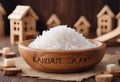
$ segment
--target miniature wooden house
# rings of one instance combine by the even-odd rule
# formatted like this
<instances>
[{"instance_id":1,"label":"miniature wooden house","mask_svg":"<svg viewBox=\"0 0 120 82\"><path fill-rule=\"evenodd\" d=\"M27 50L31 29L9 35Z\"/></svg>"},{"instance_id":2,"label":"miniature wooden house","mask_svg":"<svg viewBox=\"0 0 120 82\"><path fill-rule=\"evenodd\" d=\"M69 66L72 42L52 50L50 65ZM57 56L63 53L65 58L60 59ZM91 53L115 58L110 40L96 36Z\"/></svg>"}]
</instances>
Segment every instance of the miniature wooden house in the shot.
<instances>
[{"instance_id":1,"label":"miniature wooden house","mask_svg":"<svg viewBox=\"0 0 120 82\"><path fill-rule=\"evenodd\" d=\"M2 5L1 3L0 6L0 37L3 37L5 35L5 31L3 30L5 30L4 23L4 15L6 14L5 10Z\"/></svg>"},{"instance_id":2,"label":"miniature wooden house","mask_svg":"<svg viewBox=\"0 0 120 82\"><path fill-rule=\"evenodd\" d=\"M10 40L12 44L14 44L22 41L28 39L35 38L33 37L37 36L38 32L36 32L36 20L38 20L38 17L35 13L30 6L26 6L18 5L18 7L17 5L15 9L8 17L9 20L10 18Z\"/></svg>"},{"instance_id":3,"label":"miniature wooden house","mask_svg":"<svg viewBox=\"0 0 120 82\"><path fill-rule=\"evenodd\" d=\"M49 29L55 26L57 26L61 24L61 22L57 15L56 14L52 14L46 23L48 28Z\"/></svg>"},{"instance_id":4,"label":"miniature wooden house","mask_svg":"<svg viewBox=\"0 0 120 82\"><path fill-rule=\"evenodd\" d=\"M102 10L98 13L97 18L98 25L97 32L97 36L101 36L101 35L111 31L113 29L114 25L114 19L113 19L115 15L114 14L111 10L107 5L105 5Z\"/></svg>"},{"instance_id":5,"label":"miniature wooden house","mask_svg":"<svg viewBox=\"0 0 120 82\"><path fill-rule=\"evenodd\" d=\"M91 25L90 24L84 16L81 16L78 20L74 25L75 29L76 27L77 32L81 33L85 36L88 37L89 33L89 28Z\"/></svg>"}]
</instances>

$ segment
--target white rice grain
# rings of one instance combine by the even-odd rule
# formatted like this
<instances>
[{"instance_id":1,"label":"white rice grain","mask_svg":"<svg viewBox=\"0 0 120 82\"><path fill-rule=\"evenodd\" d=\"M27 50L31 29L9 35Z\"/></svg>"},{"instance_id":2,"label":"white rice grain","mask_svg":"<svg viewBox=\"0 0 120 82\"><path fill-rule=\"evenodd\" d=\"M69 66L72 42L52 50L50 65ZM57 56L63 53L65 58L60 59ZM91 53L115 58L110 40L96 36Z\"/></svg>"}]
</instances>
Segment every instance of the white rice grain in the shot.
<instances>
[{"instance_id":1,"label":"white rice grain","mask_svg":"<svg viewBox=\"0 0 120 82\"><path fill-rule=\"evenodd\" d=\"M92 48L96 47L96 45L92 43L84 37L82 36L84 35L80 34L73 29L69 27L66 26L68 25L61 25L54 27L47 31L43 31L43 34L38 36L37 37L35 40L28 45L29 47L38 49L53 50L76 50L85 49Z\"/></svg>"}]
</instances>

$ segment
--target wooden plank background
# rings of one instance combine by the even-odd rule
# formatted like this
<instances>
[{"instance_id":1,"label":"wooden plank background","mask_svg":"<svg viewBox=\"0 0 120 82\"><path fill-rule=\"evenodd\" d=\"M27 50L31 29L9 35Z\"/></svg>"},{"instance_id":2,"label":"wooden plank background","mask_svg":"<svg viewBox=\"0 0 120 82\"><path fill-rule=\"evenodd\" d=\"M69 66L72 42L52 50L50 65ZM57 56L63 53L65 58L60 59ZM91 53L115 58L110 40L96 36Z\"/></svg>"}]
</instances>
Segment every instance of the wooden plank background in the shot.
<instances>
[{"instance_id":1,"label":"wooden plank background","mask_svg":"<svg viewBox=\"0 0 120 82\"><path fill-rule=\"evenodd\" d=\"M37 22L37 30L41 32L42 32L42 31L47 29L45 23L52 13L53 13L57 14L60 19L61 19L63 25L64 24L65 24L69 26L73 27L74 23L78 20L80 16L84 15L88 20L90 23L92 27L90 29L90 36L94 36L95 38L97 25L97 20L96 16L101 9L102 9L104 5L108 5L114 13L116 15L119 11L120 13L120 0L0 0L0 1L3 5L7 13L7 15L5 17L5 24L6 28L5 26L6 35L9 35L9 20L7 18L8 15L13 11L17 4L18 5L30 5L37 14L39 16L39 20Z\"/></svg>"}]
</instances>

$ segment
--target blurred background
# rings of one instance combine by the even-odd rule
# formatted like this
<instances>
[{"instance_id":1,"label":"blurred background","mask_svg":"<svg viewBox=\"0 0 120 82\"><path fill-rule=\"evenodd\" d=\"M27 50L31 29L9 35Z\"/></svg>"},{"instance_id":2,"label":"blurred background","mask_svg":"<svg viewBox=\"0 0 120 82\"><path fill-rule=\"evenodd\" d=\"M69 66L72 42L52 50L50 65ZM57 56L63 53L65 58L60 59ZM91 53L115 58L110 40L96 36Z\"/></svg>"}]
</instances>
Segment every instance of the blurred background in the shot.
<instances>
[{"instance_id":1,"label":"blurred background","mask_svg":"<svg viewBox=\"0 0 120 82\"><path fill-rule=\"evenodd\" d=\"M97 18L96 16L103 7L104 5L108 5L115 15L117 15L120 11L120 0L0 0L0 4L1 2L6 11L6 16L4 17L5 19L5 32L6 36L9 36L10 31L9 22L8 18L7 18L10 13L15 9L16 5L28 5L32 7L32 8L36 13L39 17L39 20L37 22L37 31L42 32L42 31L47 29L46 24L46 22L50 16L54 13L59 17L62 23L62 24L67 25L71 27L73 27L73 26L79 18L79 17L83 15L84 16L85 16L91 25L90 32L90 37L95 37L96 35L97 22ZM116 20L115 23L117 22ZM117 25L116 23L115 25Z\"/></svg>"}]
</instances>

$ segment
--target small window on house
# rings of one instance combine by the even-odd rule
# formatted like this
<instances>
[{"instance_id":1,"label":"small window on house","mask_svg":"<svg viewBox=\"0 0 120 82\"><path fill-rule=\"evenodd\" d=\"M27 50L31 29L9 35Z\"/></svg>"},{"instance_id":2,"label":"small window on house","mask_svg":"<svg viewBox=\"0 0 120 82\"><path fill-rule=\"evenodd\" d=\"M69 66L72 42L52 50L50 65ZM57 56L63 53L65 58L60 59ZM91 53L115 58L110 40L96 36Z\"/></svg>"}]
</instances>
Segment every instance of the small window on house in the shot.
<instances>
[{"instance_id":1,"label":"small window on house","mask_svg":"<svg viewBox=\"0 0 120 82\"><path fill-rule=\"evenodd\" d=\"M24 31L26 32L27 31L27 27L24 27Z\"/></svg>"},{"instance_id":2,"label":"small window on house","mask_svg":"<svg viewBox=\"0 0 120 82\"><path fill-rule=\"evenodd\" d=\"M79 29L81 30L79 31L83 33L84 30L83 29Z\"/></svg>"},{"instance_id":3,"label":"small window on house","mask_svg":"<svg viewBox=\"0 0 120 82\"><path fill-rule=\"evenodd\" d=\"M14 27L14 31L16 31L16 27Z\"/></svg>"},{"instance_id":4,"label":"small window on house","mask_svg":"<svg viewBox=\"0 0 120 82\"><path fill-rule=\"evenodd\" d=\"M19 41L19 36L18 35L14 35L14 39L15 41Z\"/></svg>"},{"instance_id":5,"label":"small window on house","mask_svg":"<svg viewBox=\"0 0 120 82\"><path fill-rule=\"evenodd\" d=\"M107 22L107 20L104 21Z\"/></svg>"},{"instance_id":6,"label":"small window on house","mask_svg":"<svg viewBox=\"0 0 120 82\"><path fill-rule=\"evenodd\" d=\"M106 15L109 13L106 11L103 13Z\"/></svg>"},{"instance_id":7,"label":"small window on house","mask_svg":"<svg viewBox=\"0 0 120 82\"><path fill-rule=\"evenodd\" d=\"M16 24L16 22L13 23Z\"/></svg>"},{"instance_id":8,"label":"small window on house","mask_svg":"<svg viewBox=\"0 0 120 82\"><path fill-rule=\"evenodd\" d=\"M104 28L105 28L106 31L107 27L106 24Z\"/></svg>"},{"instance_id":9,"label":"small window on house","mask_svg":"<svg viewBox=\"0 0 120 82\"><path fill-rule=\"evenodd\" d=\"M103 25L101 25L101 29L103 29Z\"/></svg>"}]
</instances>

